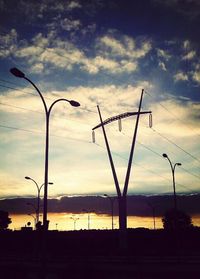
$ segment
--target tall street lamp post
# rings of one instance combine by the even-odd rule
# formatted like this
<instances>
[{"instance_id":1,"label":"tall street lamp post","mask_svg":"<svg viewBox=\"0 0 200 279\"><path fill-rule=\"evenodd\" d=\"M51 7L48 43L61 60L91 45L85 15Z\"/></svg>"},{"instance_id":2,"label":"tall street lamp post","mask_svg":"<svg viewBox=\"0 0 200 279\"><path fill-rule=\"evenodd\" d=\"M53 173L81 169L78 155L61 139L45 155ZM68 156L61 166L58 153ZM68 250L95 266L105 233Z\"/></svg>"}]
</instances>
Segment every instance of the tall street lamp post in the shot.
<instances>
[{"instance_id":1,"label":"tall street lamp post","mask_svg":"<svg viewBox=\"0 0 200 279\"><path fill-rule=\"evenodd\" d=\"M156 229L156 225L155 216L155 207L149 202L147 202L148 205L152 210L153 224L154 231Z\"/></svg>"},{"instance_id":2,"label":"tall street lamp post","mask_svg":"<svg viewBox=\"0 0 200 279\"><path fill-rule=\"evenodd\" d=\"M94 212L92 210L88 210L84 209L82 211L88 214L87 217L88 217L87 220L88 226L88 230L90 230L90 213Z\"/></svg>"},{"instance_id":3,"label":"tall street lamp post","mask_svg":"<svg viewBox=\"0 0 200 279\"><path fill-rule=\"evenodd\" d=\"M174 166L166 153L163 153L163 157L167 159L169 162L171 168L172 174L173 189L174 199L174 209L176 212L177 208L177 199L176 194L175 179L175 170L176 166L180 166L183 164L179 163L175 163Z\"/></svg>"},{"instance_id":4,"label":"tall street lamp post","mask_svg":"<svg viewBox=\"0 0 200 279\"><path fill-rule=\"evenodd\" d=\"M104 197L107 197L109 199L111 207L111 216L112 220L111 218L112 222L111 225L112 223L112 231L114 228L114 215L113 217L114 213L113 215L114 211L114 203L116 199L116 197L112 197L106 194L104 194Z\"/></svg>"},{"instance_id":5,"label":"tall street lamp post","mask_svg":"<svg viewBox=\"0 0 200 279\"><path fill-rule=\"evenodd\" d=\"M36 216L36 223L40 222L39 221L40 209L40 194L41 190L44 185L44 182L40 187L38 184L35 180L28 176L26 176L25 179L33 181L37 188L37 201ZM53 182L48 182L49 185L53 185Z\"/></svg>"},{"instance_id":6,"label":"tall street lamp post","mask_svg":"<svg viewBox=\"0 0 200 279\"><path fill-rule=\"evenodd\" d=\"M71 106L77 107L81 105L77 102L73 100L68 100L64 98L60 98L56 100L51 104L49 108L48 108L44 98L42 94L35 84L28 78L27 78L23 72L16 68L11 68L10 71L13 75L19 78L22 78L26 80L35 88L41 99L44 106L46 119L46 131L45 150L45 162L44 181L44 196L43 215L43 228L44 230L48 230L47 210L48 196L48 171L49 151L49 126L50 114L53 107L57 102L64 101L70 103Z\"/></svg>"}]
</instances>

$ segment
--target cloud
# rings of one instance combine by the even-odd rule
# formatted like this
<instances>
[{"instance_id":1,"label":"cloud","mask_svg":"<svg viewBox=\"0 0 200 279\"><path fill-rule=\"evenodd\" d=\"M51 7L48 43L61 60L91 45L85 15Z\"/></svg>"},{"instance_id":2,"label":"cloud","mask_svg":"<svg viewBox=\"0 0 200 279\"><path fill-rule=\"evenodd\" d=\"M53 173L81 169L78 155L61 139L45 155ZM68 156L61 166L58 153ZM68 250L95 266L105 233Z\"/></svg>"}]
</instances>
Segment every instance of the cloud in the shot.
<instances>
[{"instance_id":1,"label":"cloud","mask_svg":"<svg viewBox=\"0 0 200 279\"><path fill-rule=\"evenodd\" d=\"M25 2L27 1L19 0L16 8L18 12L24 15L26 20L29 20L29 22L35 22L38 18L40 19L44 19L51 14L55 15L59 15L67 12L70 13L74 11L75 9L79 9L83 6L78 2L80 1L64 1L62 0L58 2L50 0L42 0L39 2L29 1L29 3Z\"/></svg>"},{"instance_id":2,"label":"cloud","mask_svg":"<svg viewBox=\"0 0 200 279\"><path fill-rule=\"evenodd\" d=\"M115 74L128 73L135 72L138 68L138 60L144 57L151 49L151 45L148 41L136 42L132 39L126 36L122 38L122 41L106 36L97 39L94 48L94 54L91 58L88 53L81 50L74 44L67 40L64 40L58 37L55 32L50 32L45 36L39 33L34 37L32 38L30 44L27 40L22 42L14 54L16 58L26 59L29 64L30 70L34 73L39 73L44 72L45 68L48 68L47 73L52 69L59 68L69 71L73 70L75 66L78 66L80 70L86 71L88 73L93 75L98 73L101 71L107 72L114 75ZM78 20L74 27L68 25L69 28L78 28L79 24ZM67 27L68 21L65 21Z\"/></svg>"},{"instance_id":3,"label":"cloud","mask_svg":"<svg viewBox=\"0 0 200 279\"><path fill-rule=\"evenodd\" d=\"M157 49L157 56L160 58L162 58L166 60L167 62L171 57L171 56L168 51L161 49Z\"/></svg>"},{"instance_id":4,"label":"cloud","mask_svg":"<svg viewBox=\"0 0 200 279\"><path fill-rule=\"evenodd\" d=\"M185 40L183 43L183 48L184 50L188 50L191 46L191 42L189 40Z\"/></svg>"},{"instance_id":5,"label":"cloud","mask_svg":"<svg viewBox=\"0 0 200 279\"><path fill-rule=\"evenodd\" d=\"M0 58L5 58L9 56L14 53L17 48L17 40L18 36L16 31L15 29L11 29L11 30L8 34L4 35L0 35L0 46L1 44L0 53Z\"/></svg>"},{"instance_id":6,"label":"cloud","mask_svg":"<svg viewBox=\"0 0 200 279\"><path fill-rule=\"evenodd\" d=\"M57 212L82 213L84 208L92 208L94 211L99 212L106 214L110 214L110 210L109 203L108 199L102 196L96 196L76 196L72 197L68 196L64 196L60 198L50 199L48 206L49 212ZM162 216L165 211L170 208L173 200L173 195L170 194L166 196L158 195L132 195L127 197L128 211L129 216L151 216L152 212L150 209L150 205L155 206L156 212L156 216ZM0 200L0 205L2 209L7 211L10 213L29 213L34 209L27 206L27 203L35 204L36 199L32 198L15 198ZM178 198L179 204L181 204L182 210L184 210L190 214L199 214L199 195L198 194L194 195L180 195ZM117 208L117 204L115 204L114 209L114 214L118 214Z\"/></svg>"},{"instance_id":7,"label":"cloud","mask_svg":"<svg viewBox=\"0 0 200 279\"><path fill-rule=\"evenodd\" d=\"M197 124L199 116L199 114L198 110L199 104L194 102L194 103L190 101L182 101L174 100L170 99L172 100L167 100L157 104L154 104L154 121L159 128L159 129L161 133L170 134L171 137L175 137L175 138L179 137L184 138L197 136L198 130L199 130ZM170 116L170 113L162 113L162 106L163 106L169 110L170 112L174 112L174 114ZM176 121L175 123L173 122Z\"/></svg>"},{"instance_id":8,"label":"cloud","mask_svg":"<svg viewBox=\"0 0 200 279\"><path fill-rule=\"evenodd\" d=\"M159 61L159 66L163 71L167 71L166 67L164 62Z\"/></svg>"},{"instance_id":9,"label":"cloud","mask_svg":"<svg viewBox=\"0 0 200 279\"><path fill-rule=\"evenodd\" d=\"M175 74L174 77L175 82L182 81L188 81L188 75L182 72L179 72Z\"/></svg>"},{"instance_id":10,"label":"cloud","mask_svg":"<svg viewBox=\"0 0 200 279\"><path fill-rule=\"evenodd\" d=\"M66 18L62 20L61 21L61 25L62 29L67 30L65 31L79 30L81 26L81 24L80 20L71 20L67 18Z\"/></svg>"},{"instance_id":11,"label":"cloud","mask_svg":"<svg viewBox=\"0 0 200 279\"><path fill-rule=\"evenodd\" d=\"M192 75L193 80L197 82L198 83L200 83L200 71L194 71Z\"/></svg>"},{"instance_id":12,"label":"cloud","mask_svg":"<svg viewBox=\"0 0 200 279\"><path fill-rule=\"evenodd\" d=\"M195 59L196 53L195 51L191 51L189 52L185 55L184 55L182 59L185 60L192 60L194 57Z\"/></svg>"},{"instance_id":13,"label":"cloud","mask_svg":"<svg viewBox=\"0 0 200 279\"><path fill-rule=\"evenodd\" d=\"M108 54L110 52L111 56L118 57L122 57L132 59L138 59L144 57L151 49L151 44L148 40L144 40L139 43L138 41L137 44L137 48L135 40L130 37L126 36L122 36L120 41L117 39L109 35L105 35L100 38L99 39L97 46Z\"/></svg>"},{"instance_id":14,"label":"cloud","mask_svg":"<svg viewBox=\"0 0 200 279\"><path fill-rule=\"evenodd\" d=\"M69 9L67 10L73 10L74 9L81 8L82 7L79 1L70 1L68 4L67 8Z\"/></svg>"},{"instance_id":15,"label":"cloud","mask_svg":"<svg viewBox=\"0 0 200 279\"><path fill-rule=\"evenodd\" d=\"M91 144L91 129L99 123L99 118L96 107L99 103L103 119L129 111L135 111L138 106L141 88L150 88L151 84L147 82L141 82L136 85L118 86L114 84L95 87L83 86L66 87L63 91L56 90L44 92L44 96L49 104L59 97L78 100L81 104L81 108L74 108L63 102L56 105L52 111L50 123L50 152L49 179L53 181L56 186L50 190L50 195L59 195L60 193L71 194L95 193L101 191L114 192L114 186L101 129L96 130L96 144ZM12 136L7 137L9 149L3 148L2 155L5 159L1 169L6 168L5 162L9 162L9 177L13 177L13 181L7 181L4 185L16 185L16 189L12 188L9 194L28 195L30 188L24 186L22 179L26 174L43 182L43 171L45 127L45 121L42 103L38 96L34 96L13 90L1 97L1 101L29 109L23 110L1 106L1 112L8 113L7 125L32 130L32 134L21 131L12 130ZM153 128L160 133L186 148L192 140L193 144L191 152L195 153L199 144L199 140L195 133L200 132L197 127L199 120L199 104L190 101L173 99L162 101L159 105L156 101L149 100L148 95L144 95L143 110L153 109ZM137 144L134 157L134 176L131 176L130 191L147 192L160 191L160 184L165 185L162 190L166 192L166 180L150 171L157 171L165 177L169 175L164 170L165 161L144 147ZM106 126L108 136L120 181L123 186L123 180L126 170L128 154L133 131L135 118L131 117L123 120L123 133L118 132L118 122ZM182 156L165 140L147 126L148 118L141 117L137 140L161 155L163 150L182 162ZM190 184L189 178L182 174L177 179L177 183ZM168 111L173 112L182 122L177 121ZM188 162L188 171L192 167ZM197 187L197 183L193 183L193 188ZM184 159L184 167L188 161ZM32 111L39 109L40 113ZM7 192L2 189L2 195ZM41 133L34 133L37 129ZM163 111L163 106L168 109ZM2 144L6 145L5 140Z\"/></svg>"}]
</instances>

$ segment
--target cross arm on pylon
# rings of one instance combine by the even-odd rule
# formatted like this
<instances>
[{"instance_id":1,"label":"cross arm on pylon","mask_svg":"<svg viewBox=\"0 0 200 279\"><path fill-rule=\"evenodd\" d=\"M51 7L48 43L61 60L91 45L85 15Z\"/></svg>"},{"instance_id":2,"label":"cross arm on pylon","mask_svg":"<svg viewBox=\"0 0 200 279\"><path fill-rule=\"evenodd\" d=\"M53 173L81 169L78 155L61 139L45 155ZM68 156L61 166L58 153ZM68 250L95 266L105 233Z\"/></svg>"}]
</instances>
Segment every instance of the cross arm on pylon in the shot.
<instances>
[{"instance_id":1,"label":"cross arm on pylon","mask_svg":"<svg viewBox=\"0 0 200 279\"><path fill-rule=\"evenodd\" d=\"M93 131L98 128L102 126L103 124L104 126L114 121L125 118L136 115L138 115L138 112L125 112L127 113L123 113L119 115L112 117L109 118L105 120L104 121L93 128L92 129ZM139 114L150 114L153 112L149 111L142 111L144 112L139 112Z\"/></svg>"}]
</instances>

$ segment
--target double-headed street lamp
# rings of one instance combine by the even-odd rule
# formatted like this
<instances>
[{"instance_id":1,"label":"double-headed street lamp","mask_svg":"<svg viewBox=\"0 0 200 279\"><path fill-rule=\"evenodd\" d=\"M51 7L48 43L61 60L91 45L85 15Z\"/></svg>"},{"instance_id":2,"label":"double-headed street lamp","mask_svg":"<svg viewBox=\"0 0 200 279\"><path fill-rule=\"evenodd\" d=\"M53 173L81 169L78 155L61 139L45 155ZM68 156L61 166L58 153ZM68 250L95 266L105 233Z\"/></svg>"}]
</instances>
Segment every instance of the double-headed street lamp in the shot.
<instances>
[{"instance_id":1,"label":"double-headed street lamp","mask_svg":"<svg viewBox=\"0 0 200 279\"><path fill-rule=\"evenodd\" d=\"M44 182L40 187L38 184L35 180L28 176L26 176L25 179L33 181L37 188L37 201L36 216L36 223L40 222L39 221L40 209L40 194L41 190L44 185ZM48 182L49 185L53 185L53 182Z\"/></svg>"},{"instance_id":2,"label":"double-headed street lamp","mask_svg":"<svg viewBox=\"0 0 200 279\"><path fill-rule=\"evenodd\" d=\"M180 166L183 164L179 163L175 163L174 166L166 153L162 153L164 154L162 156L167 159L168 159L171 169L172 173L173 188L174 198L174 208L176 212L177 208L177 200L176 196L175 181L175 170L176 166Z\"/></svg>"},{"instance_id":3,"label":"double-headed street lamp","mask_svg":"<svg viewBox=\"0 0 200 279\"><path fill-rule=\"evenodd\" d=\"M48 194L48 171L49 151L49 126L50 114L53 107L57 102L62 101L68 102L71 106L77 107L81 105L77 102L73 100L69 100L64 98L60 98L56 100L51 104L49 108L48 108L44 98L42 94L35 84L28 78L27 78L23 72L16 68L13 68L9 70L13 75L19 78L22 78L28 81L35 88L41 99L44 106L46 119L46 132L45 151L45 159L44 188L44 196L43 215L43 226L44 230L48 230L47 212Z\"/></svg>"},{"instance_id":4,"label":"double-headed street lamp","mask_svg":"<svg viewBox=\"0 0 200 279\"><path fill-rule=\"evenodd\" d=\"M73 216L71 216L70 219L72 219L74 223L74 232L76 229L76 223L79 219L79 217Z\"/></svg>"}]
</instances>

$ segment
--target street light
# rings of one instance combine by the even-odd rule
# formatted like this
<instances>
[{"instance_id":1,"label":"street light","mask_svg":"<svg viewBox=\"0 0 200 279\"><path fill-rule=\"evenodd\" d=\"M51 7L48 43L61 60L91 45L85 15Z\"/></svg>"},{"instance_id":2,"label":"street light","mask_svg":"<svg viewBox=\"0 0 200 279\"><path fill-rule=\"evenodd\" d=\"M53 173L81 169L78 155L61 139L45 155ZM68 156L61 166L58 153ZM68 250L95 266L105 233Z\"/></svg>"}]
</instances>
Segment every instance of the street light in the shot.
<instances>
[{"instance_id":1,"label":"street light","mask_svg":"<svg viewBox=\"0 0 200 279\"><path fill-rule=\"evenodd\" d=\"M147 202L148 205L152 210L153 224L154 231L156 229L156 225L155 216L155 207L149 202Z\"/></svg>"},{"instance_id":2,"label":"street light","mask_svg":"<svg viewBox=\"0 0 200 279\"><path fill-rule=\"evenodd\" d=\"M71 216L70 219L72 219L74 223L74 232L76 229L76 223L79 219L79 217L73 216Z\"/></svg>"},{"instance_id":3,"label":"street light","mask_svg":"<svg viewBox=\"0 0 200 279\"><path fill-rule=\"evenodd\" d=\"M57 102L62 101L68 102L71 106L77 107L81 105L77 102L77 101L65 99L66 98L60 98L56 100L51 104L49 108L48 108L44 98L42 94L35 84L28 78L27 78L23 72L16 68L11 68L10 71L15 77L22 78L28 81L35 88L41 99L44 106L46 119L46 132L45 151L45 162L44 181L44 197L43 216L43 229L48 230L47 212L48 194L48 171L49 151L49 124L50 114L53 107Z\"/></svg>"},{"instance_id":4,"label":"street light","mask_svg":"<svg viewBox=\"0 0 200 279\"><path fill-rule=\"evenodd\" d=\"M90 230L90 213L94 212L92 210L88 210L84 209L82 211L88 214L88 230Z\"/></svg>"},{"instance_id":5,"label":"street light","mask_svg":"<svg viewBox=\"0 0 200 279\"><path fill-rule=\"evenodd\" d=\"M33 179L31 177L27 176L25 176L25 179L33 181L37 188L37 202L36 217L36 223L40 222L39 221L40 211L40 194L41 190L44 185L44 183L39 187L38 183ZM48 182L49 185L53 185L53 182Z\"/></svg>"},{"instance_id":6,"label":"street light","mask_svg":"<svg viewBox=\"0 0 200 279\"><path fill-rule=\"evenodd\" d=\"M108 198L110 202L111 206L111 216L112 220L111 218L112 222L111 220L112 224L111 222L112 226L112 231L114 228L114 221L113 223L114 220L113 219L114 215L113 217L114 209L114 202L116 199L116 197L112 197L106 194L103 195L103 196Z\"/></svg>"},{"instance_id":7,"label":"street light","mask_svg":"<svg viewBox=\"0 0 200 279\"><path fill-rule=\"evenodd\" d=\"M176 166L180 166L183 164L179 163L175 163L174 166L166 153L163 153L162 156L167 159L168 159L171 169L172 173L173 186L174 200L174 208L176 212L177 208L177 200L176 196L175 181L175 170Z\"/></svg>"}]
</instances>

